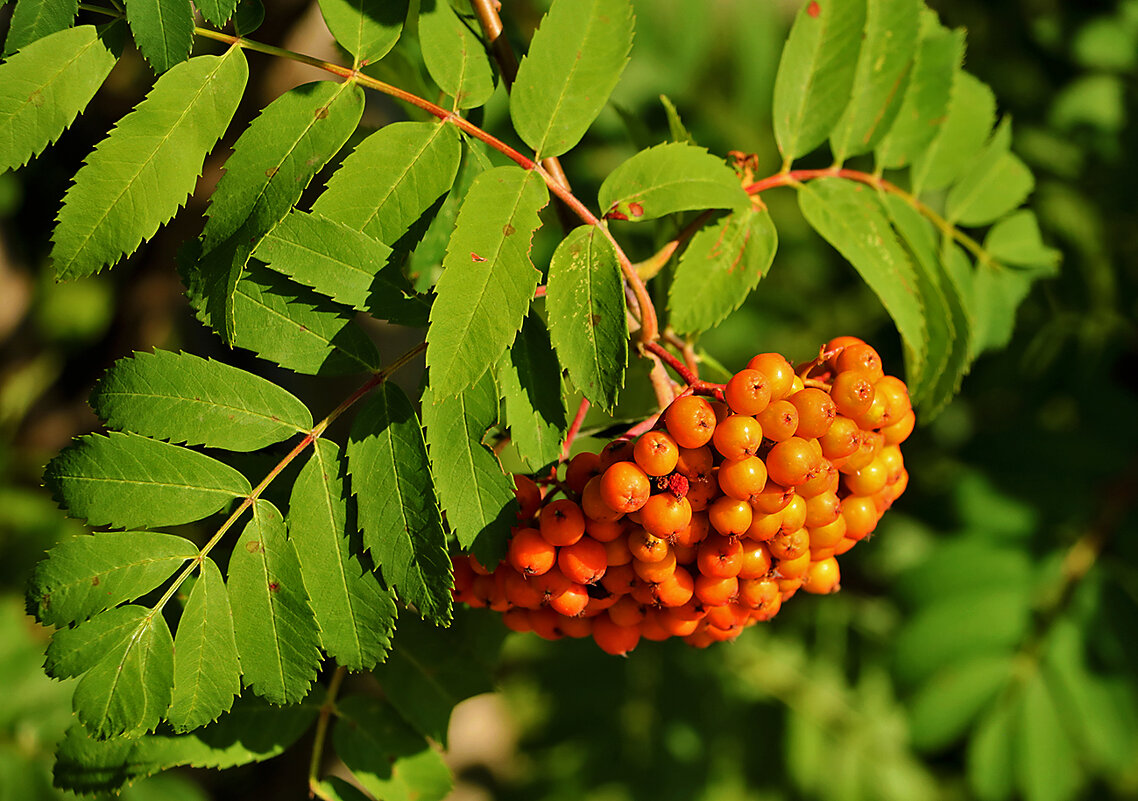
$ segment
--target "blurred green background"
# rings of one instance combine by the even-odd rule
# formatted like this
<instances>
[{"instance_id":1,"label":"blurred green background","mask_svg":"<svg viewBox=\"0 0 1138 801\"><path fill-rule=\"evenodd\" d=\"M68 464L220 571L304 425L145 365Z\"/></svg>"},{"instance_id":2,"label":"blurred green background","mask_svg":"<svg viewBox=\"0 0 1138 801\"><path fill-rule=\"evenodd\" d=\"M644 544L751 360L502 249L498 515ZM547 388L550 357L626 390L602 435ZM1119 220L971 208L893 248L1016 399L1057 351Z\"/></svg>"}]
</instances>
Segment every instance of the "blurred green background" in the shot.
<instances>
[{"instance_id":1,"label":"blurred green background","mask_svg":"<svg viewBox=\"0 0 1138 801\"><path fill-rule=\"evenodd\" d=\"M1138 2L956 1L933 3L946 25L968 27L967 68L989 84L1015 124L1015 148L1037 175L1033 200L1046 240L1064 253L1060 276L1036 285L1022 307L1010 346L980 358L954 404L904 446L912 483L869 543L844 558L841 594L798 598L767 626L748 629L738 642L698 651L677 643L644 643L627 661L607 657L588 642L505 638L498 667L499 692L460 704L452 722L450 759L457 776L456 799L1028 799L1032 801L1138 798L1138 228L1134 118L1138 69ZM70 718L69 688L39 673L46 634L23 615L23 581L46 548L80 526L64 518L38 484L43 465L72 437L98 425L84 401L94 381L114 360L137 349L180 348L263 369L247 355L229 353L191 319L172 258L180 243L195 234L226 153L214 153L188 209L114 273L78 282L54 285L46 262L52 222L69 179L99 136L137 101L151 78L143 61L131 53L61 142L18 174L0 174L0 799L56 798L50 784L51 750ZM781 44L798 3L749 0L638 0L634 56L610 108L564 164L577 192L586 198L609 170L641 145L666 139L669 125L658 95L667 94L697 142L717 153L756 152L762 175L778 170L768 113ZM774 266L745 307L701 341L709 354L733 369L762 349L804 360L836 333L855 333L879 347L891 371L901 370L900 343L878 302L802 220L791 189L767 194L781 239ZM297 798L305 796L304 755L222 773L179 771L135 785L128 799ZM274 1L257 38L327 58L335 51L313 3ZM249 92L228 141L263 104L294 84L320 77L308 69L254 57ZM542 3L508 0L503 10L514 42L525 42L541 14ZM327 384L273 374L321 411L335 402ZM492 131L508 124L501 95L484 112ZM403 112L375 101L364 122L377 125ZM385 356L403 350L393 333L376 331ZM631 240L633 259L651 252L656 242Z\"/></svg>"}]
</instances>

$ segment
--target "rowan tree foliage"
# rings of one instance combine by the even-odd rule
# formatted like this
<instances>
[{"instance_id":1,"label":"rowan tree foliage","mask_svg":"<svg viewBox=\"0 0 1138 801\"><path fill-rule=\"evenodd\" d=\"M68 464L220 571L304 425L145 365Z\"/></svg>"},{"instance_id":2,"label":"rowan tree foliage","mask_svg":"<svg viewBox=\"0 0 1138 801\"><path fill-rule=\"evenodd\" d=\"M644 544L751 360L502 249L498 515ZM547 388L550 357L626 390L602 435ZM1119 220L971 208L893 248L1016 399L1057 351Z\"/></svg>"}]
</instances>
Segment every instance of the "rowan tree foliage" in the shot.
<instances>
[{"instance_id":1,"label":"rowan tree foliage","mask_svg":"<svg viewBox=\"0 0 1138 801\"><path fill-rule=\"evenodd\" d=\"M655 709L558 765L550 731L531 721L540 777L498 779L501 794L584 794L625 772L626 796L778 786L795 797L1053 799L1131 790L1138 775L1132 649L1111 634L1136 602L1132 566L1101 558L1128 517L1135 476L1119 466L1120 442L1093 470L1122 479L1066 509L1063 534L952 450L970 434L954 396L1013 342L1017 312L1037 281L1058 276L1059 250L1045 243L1040 220L1094 264L1077 202L1057 188L1043 132L1032 130L1035 160L1013 152L1012 116L966 58L966 33L917 0L810 0L783 21L778 10L728 6L755 35L745 50L761 131L736 147L727 131L661 94L649 113L627 106L621 86L652 81L662 41L686 48L650 0L556 0L516 9L482 0L319 0L311 25L326 26L339 57L318 57L261 37L276 11L257 0L17 0L11 9L0 71L0 171L41 168L117 74L146 71L145 93L97 138L73 173L52 175L50 239L35 243L60 287L123 283L157 237L189 230L162 268L179 277L197 335L178 346L117 353L86 399L103 428L77 436L42 468L42 482L61 510L87 527L57 538L33 527L25 606L51 640L30 637L17 609L4 606L1 676L39 688L58 708L33 738L39 753L54 750L54 787L81 793L199 791L162 771L181 766L230 770L292 752L310 768L293 792L329 799L445 798L455 783L445 755L453 707L498 685L504 663L543 677L540 689L515 683L505 697L535 696L572 731L607 727L625 704ZM568 457L628 431L643 432L677 394L712 389L761 351L780 316L810 321L773 339L807 362L837 334L873 339L903 375L926 443L910 469L930 476L891 529L852 599L827 598L709 651L643 647L623 663L572 643L510 637L495 615L454 604L454 558L492 567L503 559L520 511L512 472L564 492ZM1033 359L1044 365L1072 333L1087 345L1134 334L1124 311L1039 330ZM1138 37L1133 5L1088 24L1084 53L1120 52ZM21 752L0 739L0 787L15 797L55 797ZM249 96L250 75L284 61L322 75L265 98ZM1041 406L1041 423L1074 438L1061 408ZM759 704L769 711L754 740L739 712ZM230 148L214 187L201 186L202 166ZM778 765L762 779L747 761L755 740L770 746L754 763ZM635 744L615 765L604 750L616 734ZM208 192L208 208L188 229L186 202ZM15 733L34 709L16 706L0 723ZM1134 65L1109 60L1094 67L1109 79ZM1081 90L1071 89L1065 113L1079 124ZM1100 420L1131 403L1110 395ZM741 763L714 774L715 753ZM385 336L412 342L392 355ZM810 268L833 254L840 270Z\"/></svg>"}]
</instances>

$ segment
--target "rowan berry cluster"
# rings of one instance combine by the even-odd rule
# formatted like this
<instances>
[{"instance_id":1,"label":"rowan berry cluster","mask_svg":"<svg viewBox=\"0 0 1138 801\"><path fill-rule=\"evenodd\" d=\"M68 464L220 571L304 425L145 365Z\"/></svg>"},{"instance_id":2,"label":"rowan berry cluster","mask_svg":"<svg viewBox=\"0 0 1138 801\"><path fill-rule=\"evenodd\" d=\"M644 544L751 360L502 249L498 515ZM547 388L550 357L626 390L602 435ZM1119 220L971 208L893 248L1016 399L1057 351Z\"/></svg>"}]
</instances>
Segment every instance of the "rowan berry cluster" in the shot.
<instances>
[{"instance_id":1,"label":"rowan berry cluster","mask_svg":"<svg viewBox=\"0 0 1138 801\"><path fill-rule=\"evenodd\" d=\"M831 594L840 586L837 558L869 535L909 481L898 445L912 433L915 420L905 383L884 373L879 353L858 338L840 337L824 345L818 358L795 369L778 353L760 353L710 397L684 393L668 406L652 431L611 441L599 453L581 452L569 461L562 479L554 475L544 490L527 476L515 476L521 511L504 560L491 572L467 555L454 558L456 601L500 611L510 629L535 632L548 639L591 636L608 653L624 655L644 639L682 637L695 647L735 638L747 625L771 619L796 591Z\"/></svg>"}]
</instances>

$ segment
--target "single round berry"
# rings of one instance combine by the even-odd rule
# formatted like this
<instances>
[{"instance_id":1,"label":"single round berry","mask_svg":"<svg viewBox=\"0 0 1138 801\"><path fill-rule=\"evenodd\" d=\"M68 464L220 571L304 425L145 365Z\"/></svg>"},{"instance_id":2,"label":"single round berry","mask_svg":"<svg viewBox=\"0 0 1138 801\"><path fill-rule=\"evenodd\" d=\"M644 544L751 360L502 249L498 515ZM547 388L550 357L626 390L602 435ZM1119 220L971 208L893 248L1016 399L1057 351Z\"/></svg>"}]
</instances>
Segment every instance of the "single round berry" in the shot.
<instances>
[{"instance_id":1,"label":"single round berry","mask_svg":"<svg viewBox=\"0 0 1138 801\"><path fill-rule=\"evenodd\" d=\"M703 397L688 395L679 398L672 402L664 413L664 419L667 430L681 448L699 448L711 441L716 425L715 414L710 404Z\"/></svg>"},{"instance_id":2,"label":"single round berry","mask_svg":"<svg viewBox=\"0 0 1138 801\"><path fill-rule=\"evenodd\" d=\"M651 584L657 584L666 579L673 574L677 566L677 558L673 549L669 547L664 552L663 558L653 561L643 561L635 558L632 563L633 570L640 579Z\"/></svg>"},{"instance_id":3,"label":"single round berry","mask_svg":"<svg viewBox=\"0 0 1138 801\"><path fill-rule=\"evenodd\" d=\"M836 417L836 405L828 393L821 389L810 387L793 394L788 399L798 412L798 424L795 434L805 439L814 439L822 437L831 427Z\"/></svg>"},{"instance_id":4,"label":"single round berry","mask_svg":"<svg viewBox=\"0 0 1138 801\"><path fill-rule=\"evenodd\" d=\"M766 459L766 464L769 478L777 484L788 487L798 486L816 475L821 469L823 458L808 441L799 437L792 437L782 442L776 443L771 449Z\"/></svg>"},{"instance_id":5,"label":"single round berry","mask_svg":"<svg viewBox=\"0 0 1138 801\"><path fill-rule=\"evenodd\" d=\"M907 439L911 434L915 426L915 416L914 412L910 410L907 414L901 417L901 419L889 426L882 428L886 444L893 445L899 444Z\"/></svg>"},{"instance_id":6,"label":"single round berry","mask_svg":"<svg viewBox=\"0 0 1138 801\"><path fill-rule=\"evenodd\" d=\"M557 564L563 574L572 581L585 585L595 584L603 575L607 566L607 554L605 545L589 537L583 537L575 543L558 549Z\"/></svg>"},{"instance_id":7,"label":"single round berry","mask_svg":"<svg viewBox=\"0 0 1138 801\"><path fill-rule=\"evenodd\" d=\"M835 366L838 372L860 371L865 374L874 382L880 379L884 374L881 357L873 347L864 343L848 345L838 355L835 361Z\"/></svg>"},{"instance_id":8,"label":"single round berry","mask_svg":"<svg viewBox=\"0 0 1138 801\"><path fill-rule=\"evenodd\" d=\"M593 520L612 522L618 520L622 517L622 513L614 509L603 500L601 493L601 476L594 476L586 484L581 494L581 507L585 516Z\"/></svg>"},{"instance_id":9,"label":"single round berry","mask_svg":"<svg viewBox=\"0 0 1138 801\"><path fill-rule=\"evenodd\" d=\"M538 529L524 528L514 534L508 547L507 558L509 562L519 573L527 575L540 575L552 568L557 558L556 547L547 540Z\"/></svg>"},{"instance_id":10,"label":"single round berry","mask_svg":"<svg viewBox=\"0 0 1138 801\"><path fill-rule=\"evenodd\" d=\"M737 538L718 535L713 535L703 542L698 549L697 564L700 572L705 575L720 577L738 576L743 566L744 552L743 546Z\"/></svg>"},{"instance_id":11,"label":"single round berry","mask_svg":"<svg viewBox=\"0 0 1138 801\"><path fill-rule=\"evenodd\" d=\"M671 575L657 582L654 587L654 595L657 602L664 607L682 607L690 601L694 594L694 580L690 572L682 566L676 566Z\"/></svg>"},{"instance_id":12,"label":"single round berry","mask_svg":"<svg viewBox=\"0 0 1138 801\"><path fill-rule=\"evenodd\" d=\"M841 516L839 504L839 516L831 522L821 526L808 528L811 552L814 552L829 548L834 548L845 538L846 530L845 518Z\"/></svg>"},{"instance_id":13,"label":"single round berry","mask_svg":"<svg viewBox=\"0 0 1138 801\"><path fill-rule=\"evenodd\" d=\"M557 546L569 545L576 542L584 535L585 527L584 516L580 506L575 502L569 499L558 499L545 506L542 510L539 519L540 531L542 536L551 544Z\"/></svg>"},{"instance_id":14,"label":"single round berry","mask_svg":"<svg viewBox=\"0 0 1138 801\"><path fill-rule=\"evenodd\" d=\"M756 456L749 456L741 459L724 461L717 473L717 482L720 489L726 496L736 499L751 502L761 493L767 482L767 470L764 462Z\"/></svg>"},{"instance_id":15,"label":"single round berry","mask_svg":"<svg viewBox=\"0 0 1138 801\"><path fill-rule=\"evenodd\" d=\"M869 410L875 395L874 385L872 379L864 373L858 371L840 372L835 376L830 393L839 414L856 419Z\"/></svg>"},{"instance_id":16,"label":"single round berry","mask_svg":"<svg viewBox=\"0 0 1138 801\"><path fill-rule=\"evenodd\" d=\"M518 521L530 521L537 512L542 502L541 491L535 482L528 476L521 474L514 474L515 494L519 504L519 510L517 514Z\"/></svg>"},{"instance_id":17,"label":"single round berry","mask_svg":"<svg viewBox=\"0 0 1138 801\"><path fill-rule=\"evenodd\" d=\"M798 411L792 403L787 400L779 400L771 403L757 418L762 428L763 434L767 439L776 442L784 441L794 435L799 425L799 416Z\"/></svg>"},{"instance_id":18,"label":"single round berry","mask_svg":"<svg viewBox=\"0 0 1138 801\"><path fill-rule=\"evenodd\" d=\"M619 461L607 468L601 478L600 489L600 497L611 509L625 514L639 510L647 502L651 489L649 478L635 462Z\"/></svg>"},{"instance_id":19,"label":"single round berry","mask_svg":"<svg viewBox=\"0 0 1138 801\"><path fill-rule=\"evenodd\" d=\"M755 455L763 440L763 430L755 418L748 415L737 414L730 416L716 426L712 440L716 450L726 459L736 460Z\"/></svg>"},{"instance_id":20,"label":"single round berry","mask_svg":"<svg viewBox=\"0 0 1138 801\"><path fill-rule=\"evenodd\" d=\"M832 491L818 494L805 500L806 512L804 525L809 528L814 528L830 524L840 518L841 512L840 500L837 493Z\"/></svg>"},{"instance_id":21,"label":"single round berry","mask_svg":"<svg viewBox=\"0 0 1138 801\"><path fill-rule=\"evenodd\" d=\"M802 587L807 592L814 594L828 594L839 591L840 571L837 560L833 557L812 562L807 571Z\"/></svg>"},{"instance_id":22,"label":"single round berry","mask_svg":"<svg viewBox=\"0 0 1138 801\"><path fill-rule=\"evenodd\" d=\"M750 415L757 415L767 407L771 399L771 390L770 381L765 373L752 369L744 369L735 374L727 383L724 393L727 403L731 410L739 414Z\"/></svg>"},{"instance_id":23,"label":"single round berry","mask_svg":"<svg viewBox=\"0 0 1138 801\"><path fill-rule=\"evenodd\" d=\"M771 400L779 400L790 394L795 376L794 370L787 360L781 354L773 353L761 353L752 358L748 363L747 368L756 370L764 374L769 380Z\"/></svg>"},{"instance_id":24,"label":"single round berry","mask_svg":"<svg viewBox=\"0 0 1138 801\"><path fill-rule=\"evenodd\" d=\"M828 430L819 439L823 454L828 459L833 460L847 457L856 451L861 443L861 430L853 419L843 416L837 416Z\"/></svg>"},{"instance_id":25,"label":"single round berry","mask_svg":"<svg viewBox=\"0 0 1138 801\"><path fill-rule=\"evenodd\" d=\"M737 595L739 583L736 576L724 577L717 577L701 573L694 577L694 593L701 603L709 607L726 605Z\"/></svg>"},{"instance_id":26,"label":"single round berry","mask_svg":"<svg viewBox=\"0 0 1138 801\"><path fill-rule=\"evenodd\" d=\"M738 575L740 579L754 579L764 576L770 571L772 564L772 558L766 543L749 539L740 540L743 553L741 566Z\"/></svg>"},{"instance_id":27,"label":"single round berry","mask_svg":"<svg viewBox=\"0 0 1138 801\"><path fill-rule=\"evenodd\" d=\"M599 454L585 451L573 456L570 460L566 469L565 480L567 486L574 492L582 492L589 480L600 473L599 464L600 459Z\"/></svg>"},{"instance_id":28,"label":"single round berry","mask_svg":"<svg viewBox=\"0 0 1138 801\"><path fill-rule=\"evenodd\" d=\"M679 457L679 447L673 438L664 431L650 431L641 436L637 441L634 447L634 458L637 465L649 476L664 476L676 469Z\"/></svg>"},{"instance_id":29,"label":"single round berry","mask_svg":"<svg viewBox=\"0 0 1138 801\"><path fill-rule=\"evenodd\" d=\"M608 654L622 656L633 650L640 641L640 629L636 626L621 626L611 620L606 612L595 619L593 625L593 637L598 646Z\"/></svg>"},{"instance_id":30,"label":"single round berry","mask_svg":"<svg viewBox=\"0 0 1138 801\"><path fill-rule=\"evenodd\" d=\"M721 496L712 503L708 510L709 521L713 529L724 535L737 536L744 534L751 524L753 516L753 509L748 501L740 500L727 496Z\"/></svg>"},{"instance_id":31,"label":"single round berry","mask_svg":"<svg viewBox=\"0 0 1138 801\"><path fill-rule=\"evenodd\" d=\"M664 539L653 535L643 528L638 528L629 534L628 541L628 547L633 559L645 562L655 562L665 559L670 549L668 542Z\"/></svg>"},{"instance_id":32,"label":"single round berry","mask_svg":"<svg viewBox=\"0 0 1138 801\"><path fill-rule=\"evenodd\" d=\"M666 492L651 496L640 512L642 525L650 533L662 539L672 539L691 522L692 508L687 498L677 498L670 493Z\"/></svg>"}]
</instances>

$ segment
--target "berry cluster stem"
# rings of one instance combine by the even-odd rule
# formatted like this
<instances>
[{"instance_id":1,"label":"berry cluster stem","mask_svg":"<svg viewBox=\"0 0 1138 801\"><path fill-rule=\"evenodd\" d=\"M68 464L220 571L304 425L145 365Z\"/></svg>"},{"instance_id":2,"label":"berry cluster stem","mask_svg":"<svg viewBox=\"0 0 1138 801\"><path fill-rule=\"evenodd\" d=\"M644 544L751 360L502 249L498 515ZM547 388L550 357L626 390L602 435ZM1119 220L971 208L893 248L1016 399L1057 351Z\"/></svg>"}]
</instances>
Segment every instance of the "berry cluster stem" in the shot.
<instances>
[{"instance_id":1,"label":"berry cluster stem","mask_svg":"<svg viewBox=\"0 0 1138 801\"><path fill-rule=\"evenodd\" d=\"M319 797L328 801L333 801L320 786L319 780L320 768L323 758L325 744L330 721L336 710L336 702L340 689L347 674L347 668L339 665L333 674L326 689L324 701L321 707L314 733L308 776L309 790L309 797Z\"/></svg>"}]
</instances>

